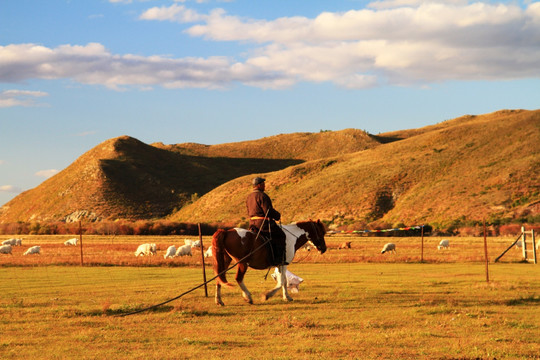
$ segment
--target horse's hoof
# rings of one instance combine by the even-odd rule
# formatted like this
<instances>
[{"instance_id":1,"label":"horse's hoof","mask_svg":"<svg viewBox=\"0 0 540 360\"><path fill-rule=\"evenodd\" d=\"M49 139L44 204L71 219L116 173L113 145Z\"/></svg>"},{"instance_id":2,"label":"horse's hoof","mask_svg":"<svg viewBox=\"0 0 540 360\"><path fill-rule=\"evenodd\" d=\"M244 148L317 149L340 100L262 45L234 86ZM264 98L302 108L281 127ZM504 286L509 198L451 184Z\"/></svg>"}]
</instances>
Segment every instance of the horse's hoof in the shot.
<instances>
[{"instance_id":1,"label":"horse's hoof","mask_svg":"<svg viewBox=\"0 0 540 360\"><path fill-rule=\"evenodd\" d=\"M266 294L262 294L261 297L261 299L263 302L268 300L268 295Z\"/></svg>"},{"instance_id":2,"label":"horse's hoof","mask_svg":"<svg viewBox=\"0 0 540 360\"><path fill-rule=\"evenodd\" d=\"M220 306L224 306L224 305L223 301L219 300L216 300L216 305Z\"/></svg>"}]
</instances>

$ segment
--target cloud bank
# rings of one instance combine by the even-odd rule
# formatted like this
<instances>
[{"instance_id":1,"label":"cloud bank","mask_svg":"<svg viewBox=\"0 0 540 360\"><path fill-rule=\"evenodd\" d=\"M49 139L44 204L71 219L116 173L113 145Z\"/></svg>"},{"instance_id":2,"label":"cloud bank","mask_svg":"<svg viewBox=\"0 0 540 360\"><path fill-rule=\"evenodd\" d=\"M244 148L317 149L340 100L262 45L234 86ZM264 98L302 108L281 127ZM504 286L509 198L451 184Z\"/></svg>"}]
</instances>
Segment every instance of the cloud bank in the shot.
<instances>
[{"instance_id":1,"label":"cloud bank","mask_svg":"<svg viewBox=\"0 0 540 360\"><path fill-rule=\"evenodd\" d=\"M26 107L41 106L42 104L37 103L34 99L49 95L45 92L39 91L15 90L7 90L0 93L0 108L19 106Z\"/></svg>"},{"instance_id":2,"label":"cloud bank","mask_svg":"<svg viewBox=\"0 0 540 360\"><path fill-rule=\"evenodd\" d=\"M16 193L17 194L22 192L22 189L18 187L10 185L0 185L0 192Z\"/></svg>"},{"instance_id":3,"label":"cloud bank","mask_svg":"<svg viewBox=\"0 0 540 360\"><path fill-rule=\"evenodd\" d=\"M59 170L55 169L49 169L45 170L41 170L35 173L35 176L46 178L47 178L51 177L59 172Z\"/></svg>"},{"instance_id":4,"label":"cloud bank","mask_svg":"<svg viewBox=\"0 0 540 360\"><path fill-rule=\"evenodd\" d=\"M538 78L540 74L540 2L529 3L525 8L516 4L469 2L459 0L436 2L417 0L372 1L367 8L339 13L324 12L313 18L299 16L265 20L245 18L227 14L223 9L214 9L205 15L178 3L165 7L153 7L143 12L139 18L145 21L167 21L189 26L184 30L188 35L211 41L250 44L250 49L234 58L221 56L177 58L110 53L103 44L66 45L50 48L35 44L13 44L0 47L0 82L19 82L31 79L68 79L85 84L101 85L118 90L128 87L143 88L158 86L166 88L224 88L239 84L267 88L283 88L300 82L331 83L341 87L357 89L386 85L420 85L455 80L500 80ZM9 106L9 100L5 94L0 94L0 106Z\"/></svg>"}]
</instances>

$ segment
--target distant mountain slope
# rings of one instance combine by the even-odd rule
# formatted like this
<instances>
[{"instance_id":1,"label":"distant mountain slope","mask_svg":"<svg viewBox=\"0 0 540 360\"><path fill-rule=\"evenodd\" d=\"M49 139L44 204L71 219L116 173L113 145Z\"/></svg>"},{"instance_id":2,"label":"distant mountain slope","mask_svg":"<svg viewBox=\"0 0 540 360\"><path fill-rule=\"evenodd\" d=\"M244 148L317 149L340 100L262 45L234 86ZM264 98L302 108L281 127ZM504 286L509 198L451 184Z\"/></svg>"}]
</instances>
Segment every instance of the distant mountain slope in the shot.
<instances>
[{"instance_id":1,"label":"distant mountain slope","mask_svg":"<svg viewBox=\"0 0 540 360\"><path fill-rule=\"evenodd\" d=\"M303 133L283 134L250 141L239 142L214 145L205 145L193 143L166 145L159 143L152 144L153 146L187 155L210 157L281 159L313 160L355 152L378 146L380 142L374 137L359 129L346 129L339 131L324 131L317 133Z\"/></svg>"},{"instance_id":2,"label":"distant mountain slope","mask_svg":"<svg viewBox=\"0 0 540 360\"><path fill-rule=\"evenodd\" d=\"M201 195L234 178L252 173L273 171L285 168L321 154L336 155L380 145L362 130L347 129L342 131L333 132L286 134L253 141L210 146L198 144L170 145L157 144L150 146L128 136L107 140L84 154L66 169L34 188L21 194L0 208L0 223L23 221L69 221L85 218L93 220L108 219L153 219L165 216Z\"/></svg>"},{"instance_id":3,"label":"distant mountain slope","mask_svg":"<svg viewBox=\"0 0 540 360\"><path fill-rule=\"evenodd\" d=\"M108 140L90 150L61 172L34 188L19 195L0 209L0 222L74 220L83 217L93 220L108 219L152 219L162 217L191 200L194 194L204 194L219 185L234 178L256 171L271 171L280 169L301 162L297 160L208 158L188 156L150 146L128 136Z\"/></svg>"},{"instance_id":4,"label":"distant mountain slope","mask_svg":"<svg viewBox=\"0 0 540 360\"><path fill-rule=\"evenodd\" d=\"M480 116L469 115L419 129L403 130L374 136L352 129L332 132L285 134L252 141L207 146L199 144L149 145L127 136L107 140L84 154L68 167L35 188L22 193L0 209L0 223L19 222L73 221L82 218L93 220L110 219L156 219L165 217L186 222L245 222L245 198L250 189L251 177L263 174L268 180L268 191L285 222L314 218L320 218L336 225L367 223L446 223L458 220L498 219L537 216L540 212L540 111L508 110Z\"/></svg>"},{"instance_id":5,"label":"distant mountain slope","mask_svg":"<svg viewBox=\"0 0 540 360\"><path fill-rule=\"evenodd\" d=\"M271 173L262 174L268 179L267 191L273 199L275 207L281 211L285 222L314 218L324 219L337 224L382 222L391 223L402 222L406 224L447 223L456 220L473 220L509 218L540 214L540 110L534 111L504 111L478 116L467 116L413 131L381 134L391 139L404 138L365 151L308 162ZM249 175L231 181L213 190L194 203L183 208L171 217L176 220L202 222L224 221L232 223L245 221L245 198L250 190Z\"/></svg>"}]
</instances>

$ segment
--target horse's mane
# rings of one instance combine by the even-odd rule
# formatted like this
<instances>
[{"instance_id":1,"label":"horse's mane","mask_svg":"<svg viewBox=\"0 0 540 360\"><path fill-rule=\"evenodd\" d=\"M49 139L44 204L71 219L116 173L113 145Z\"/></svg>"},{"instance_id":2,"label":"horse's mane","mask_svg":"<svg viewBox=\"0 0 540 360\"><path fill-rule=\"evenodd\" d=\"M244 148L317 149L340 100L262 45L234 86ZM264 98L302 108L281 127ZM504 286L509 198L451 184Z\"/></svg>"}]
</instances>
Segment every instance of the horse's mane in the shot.
<instances>
[{"instance_id":1,"label":"horse's mane","mask_svg":"<svg viewBox=\"0 0 540 360\"><path fill-rule=\"evenodd\" d=\"M325 225L319 220L315 221L311 220L307 220L303 221L299 221L294 224L306 224L311 223L320 231L321 231L323 236L325 235L327 231Z\"/></svg>"}]
</instances>

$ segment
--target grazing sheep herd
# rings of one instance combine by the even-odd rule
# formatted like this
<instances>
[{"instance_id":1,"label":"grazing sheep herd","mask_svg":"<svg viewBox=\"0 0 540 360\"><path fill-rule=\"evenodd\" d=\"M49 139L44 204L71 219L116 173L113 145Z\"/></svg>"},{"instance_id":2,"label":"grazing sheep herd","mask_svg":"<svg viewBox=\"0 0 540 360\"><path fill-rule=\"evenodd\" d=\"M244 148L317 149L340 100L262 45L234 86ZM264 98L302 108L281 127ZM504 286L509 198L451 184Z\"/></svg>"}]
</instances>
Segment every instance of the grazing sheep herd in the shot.
<instances>
[{"instance_id":1,"label":"grazing sheep herd","mask_svg":"<svg viewBox=\"0 0 540 360\"><path fill-rule=\"evenodd\" d=\"M193 241L194 240L184 239L184 245L177 247L173 245L168 247L164 256L164 259L185 256L192 256L192 248L201 248L201 240ZM14 246L22 246L22 239L16 238L9 238L11 239L4 240L0 246L0 254L13 255L12 251ZM154 243L146 243L138 246L138 247L134 254L136 257L143 256L154 256L157 252L157 245ZM41 246L31 246L22 254L24 255L41 254ZM78 246L78 238L72 238L67 240L63 244L66 246ZM212 256L212 250L210 246L205 253L204 258Z\"/></svg>"},{"instance_id":2,"label":"grazing sheep herd","mask_svg":"<svg viewBox=\"0 0 540 360\"><path fill-rule=\"evenodd\" d=\"M192 249L201 247L200 240L194 241L189 239L185 239L184 244L179 246L171 245L167 248L164 255L164 259L171 259L177 257L188 256L192 256ZM146 243L138 246L134 254L136 257L143 256L152 256L156 255L158 249L156 243ZM3 241L0 246L0 254L13 255L12 251L14 246L22 246L23 239L17 238L11 238ZM381 251L381 255L389 252L396 254L396 244L391 242L385 244ZM441 239L437 246L437 250L448 250L450 247L450 241L447 239ZM31 246L22 255L41 254L41 246ZM62 243L66 246L78 246L78 238L71 238ZM338 250L352 248L352 241L346 241L337 246ZM204 253L204 258L213 257L212 246L209 246ZM515 245L516 250L522 248L522 241L517 241ZM536 245L538 250L540 241ZM311 249L305 248L309 251Z\"/></svg>"},{"instance_id":3,"label":"grazing sheep herd","mask_svg":"<svg viewBox=\"0 0 540 360\"><path fill-rule=\"evenodd\" d=\"M166 250L164 255L164 259L171 259L175 257L188 256L192 256L192 248L200 248L201 246L200 240L195 241L187 239L185 239L183 245L177 247L174 245L169 246ZM154 243L146 243L138 246L138 247L134 254L136 257L143 256L154 256L157 252L157 245ZM12 254L12 246L22 246L22 239L18 238L12 238L2 241L0 248L0 254ZM396 245L393 243L386 243L383 247L381 254L387 253L389 252L396 253ZM25 251L23 255L37 254L41 253L41 246L32 246ZM449 239L442 239L437 247L438 250L445 249L449 249ZM78 238L71 238L64 242L64 246L77 246L78 242ZM338 249L351 249L351 241L342 242L338 247ZM205 258L213 256L211 245L204 253ZM516 247L521 247L521 242L517 242Z\"/></svg>"}]
</instances>

